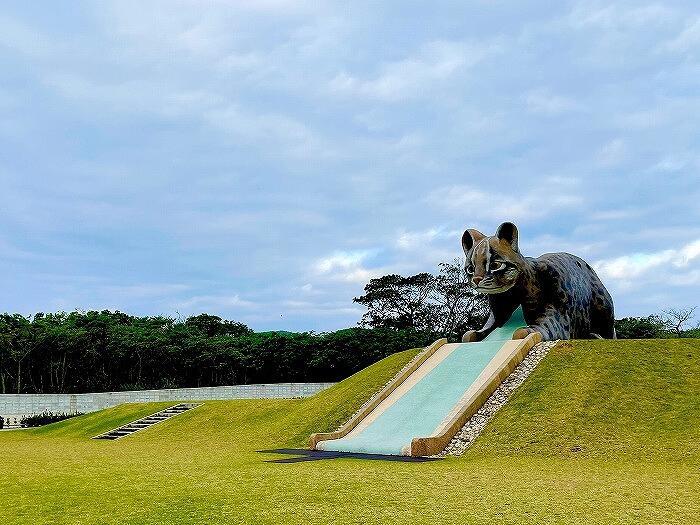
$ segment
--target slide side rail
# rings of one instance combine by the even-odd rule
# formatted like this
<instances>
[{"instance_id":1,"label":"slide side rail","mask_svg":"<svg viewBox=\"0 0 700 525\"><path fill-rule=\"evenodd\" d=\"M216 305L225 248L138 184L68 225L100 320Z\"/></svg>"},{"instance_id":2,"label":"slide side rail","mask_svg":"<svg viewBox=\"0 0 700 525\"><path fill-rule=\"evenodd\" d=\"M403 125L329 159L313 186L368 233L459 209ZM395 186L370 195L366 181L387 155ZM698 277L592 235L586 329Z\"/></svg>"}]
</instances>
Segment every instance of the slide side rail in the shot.
<instances>
[{"instance_id":1,"label":"slide side rail","mask_svg":"<svg viewBox=\"0 0 700 525\"><path fill-rule=\"evenodd\" d=\"M434 342L428 346L411 361L408 366L404 369L389 383L365 406L338 430L332 432L311 434L309 442L310 448L315 449L317 444L321 441L339 439L346 436L350 432L368 415L414 372L431 356L443 345L447 343L447 338L443 338Z\"/></svg>"}]
</instances>

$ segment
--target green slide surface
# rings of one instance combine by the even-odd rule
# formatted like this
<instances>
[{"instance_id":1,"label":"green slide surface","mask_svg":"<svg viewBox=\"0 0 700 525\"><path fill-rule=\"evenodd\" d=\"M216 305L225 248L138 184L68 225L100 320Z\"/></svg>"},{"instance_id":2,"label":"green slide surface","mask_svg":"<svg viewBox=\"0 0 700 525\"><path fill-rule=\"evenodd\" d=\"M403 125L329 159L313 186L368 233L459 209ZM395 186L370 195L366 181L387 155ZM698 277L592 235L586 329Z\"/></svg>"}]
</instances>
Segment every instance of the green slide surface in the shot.
<instances>
[{"instance_id":1,"label":"green slide surface","mask_svg":"<svg viewBox=\"0 0 700 525\"><path fill-rule=\"evenodd\" d=\"M322 442L323 450L374 454L401 455L403 448L410 444L413 438L432 435L443 420L460 400L463 395L501 348L505 341L511 340L514 331L526 325L520 306L506 324L492 332L484 341L458 344L454 350L382 413L364 429L358 433L352 432L344 438Z\"/></svg>"}]
</instances>

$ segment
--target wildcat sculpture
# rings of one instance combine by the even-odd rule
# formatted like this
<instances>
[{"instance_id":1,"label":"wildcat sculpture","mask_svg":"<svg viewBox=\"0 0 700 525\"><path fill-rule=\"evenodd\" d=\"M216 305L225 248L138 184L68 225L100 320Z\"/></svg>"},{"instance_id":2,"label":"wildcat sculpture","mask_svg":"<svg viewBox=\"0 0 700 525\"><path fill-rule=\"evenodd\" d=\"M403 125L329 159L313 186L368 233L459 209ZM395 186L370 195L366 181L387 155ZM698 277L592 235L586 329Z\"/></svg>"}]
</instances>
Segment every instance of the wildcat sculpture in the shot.
<instances>
[{"instance_id":1,"label":"wildcat sculpture","mask_svg":"<svg viewBox=\"0 0 700 525\"><path fill-rule=\"evenodd\" d=\"M465 268L471 284L478 292L488 294L490 316L481 330L471 330L464 334L463 342L480 341L496 328L502 326L520 305L528 326L515 331L512 339L522 339L535 332L539 333L544 341L562 339L615 338L614 321L614 310L612 298L592 268L582 259L567 253L548 253L536 258L522 256L518 248L518 230L514 224L507 222L500 225L495 236L488 237L475 229L467 229L462 236L462 244L466 257Z\"/></svg>"}]
</instances>

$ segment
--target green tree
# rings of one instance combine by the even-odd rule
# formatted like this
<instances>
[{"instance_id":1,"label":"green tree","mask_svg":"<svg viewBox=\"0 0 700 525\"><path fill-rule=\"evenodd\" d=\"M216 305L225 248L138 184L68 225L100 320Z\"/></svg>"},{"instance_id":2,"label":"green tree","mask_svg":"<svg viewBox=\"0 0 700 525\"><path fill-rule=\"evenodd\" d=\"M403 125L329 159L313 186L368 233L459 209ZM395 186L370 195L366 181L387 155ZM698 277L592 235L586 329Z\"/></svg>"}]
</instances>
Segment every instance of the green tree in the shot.
<instances>
[{"instance_id":1,"label":"green tree","mask_svg":"<svg viewBox=\"0 0 700 525\"><path fill-rule=\"evenodd\" d=\"M664 320L669 330L674 336L679 338L684 337L684 333L687 329L686 325L694 318L697 307L689 307L687 308L670 308L663 311Z\"/></svg>"},{"instance_id":2,"label":"green tree","mask_svg":"<svg viewBox=\"0 0 700 525\"><path fill-rule=\"evenodd\" d=\"M34 339L31 324L31 320L19 314L2 314L0 317L0 329L5 335L2 341L4 345L6 345L4 353L6 355L9 366L13 368L14 373L15 389L18 394L22 392L23 374L23 364L33 349L34 345ZM4 369L7 377L13 377L9 367Z\"/></svg>"},{"instance_id":3,"label":"green tree","mask_svg":"<svg viewBox=\"0 0 700 525\"><path fill-rule=\"evenodd\" d=\"M666 335L666 323L662 318L656 315L652 315L645 317L626 317L615 321L615 329L617 337L621 339L648 339L661 338Z\"/></svg>"},{"instance_id":4,"label":"green tree","mask_svg":"<svg viewBox=\"0 0 700 525\"><path fill-rule=\"evenodd\" d=\"M411 329L447 337L453 340L459 340L461 334L469 329L481 327L487 313L487 303L485 297L475 293L469 284L467 275L461 262L456 259L450 263L440 263L438 276L424 273L406 277L394 274L370 280L364 289L364 295L355 298L354 302L364 305L367 309L360 322L362 326L377 328L402 329Z\"/></svg>"},{"instance_id":5,"label":"green tree","mask_svg":"<svg viewBox=\"0 0 700 525\"><path fill-rule=\"evenodd\" d=\"M200 331L206 336L211 337L221 335L225 335L238 336L252 333L251 329L242 323L224 320L218 316L206 314L200 314L200 315L189 317L185 322L186 325Z\"/></svg>"},{"instance_id":6,"label":"green tree","mask_svg":"<svg viewBox=\"0 0 700 525\"><path fill-rule=\"evenodd\" d=\"M415 329L428 332L434 332L435 312L435 306L429 299L434 294L436 286L436 280L433 275L426 273L421 273L406 277L395 274L388 275L370 280L364 288L364 294L352 300L367 307L368 311L363 315L361 324L365 326L398 329Z\"/></svg>"}]
</instances>

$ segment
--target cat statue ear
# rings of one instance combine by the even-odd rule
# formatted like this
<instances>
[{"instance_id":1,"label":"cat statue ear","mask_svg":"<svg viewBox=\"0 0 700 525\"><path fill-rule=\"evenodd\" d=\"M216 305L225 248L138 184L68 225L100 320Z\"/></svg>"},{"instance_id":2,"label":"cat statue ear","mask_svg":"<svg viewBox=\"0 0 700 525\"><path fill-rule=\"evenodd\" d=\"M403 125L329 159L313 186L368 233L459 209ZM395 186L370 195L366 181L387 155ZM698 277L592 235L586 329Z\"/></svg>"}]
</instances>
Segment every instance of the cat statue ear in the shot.
<instances>
[{"instance_id":1,"label":"cat statue ear","mask_svg":"<svg viewBox=\"0 0 700 525\"><path fill-rule=\"evenodd\" d=\"M463 233L462 240L462 246L465 254L469 252L475 244L481 240L486 237L486 236L477 230L473 229L468 229Z\"/></svg>"},{"instance_id":2,"label":"cat statue ear","mask_svg":"<svg viewBox=\"0 0 700 525\"><path fill-rule=\"evenodd\" d=\"M496 237L500 240L506 241L511 247L514 251L518 252L518 232L517 228L513 223L509 222L503 222L498 228L496 233Z\"/></svg>"}]
</instances>

